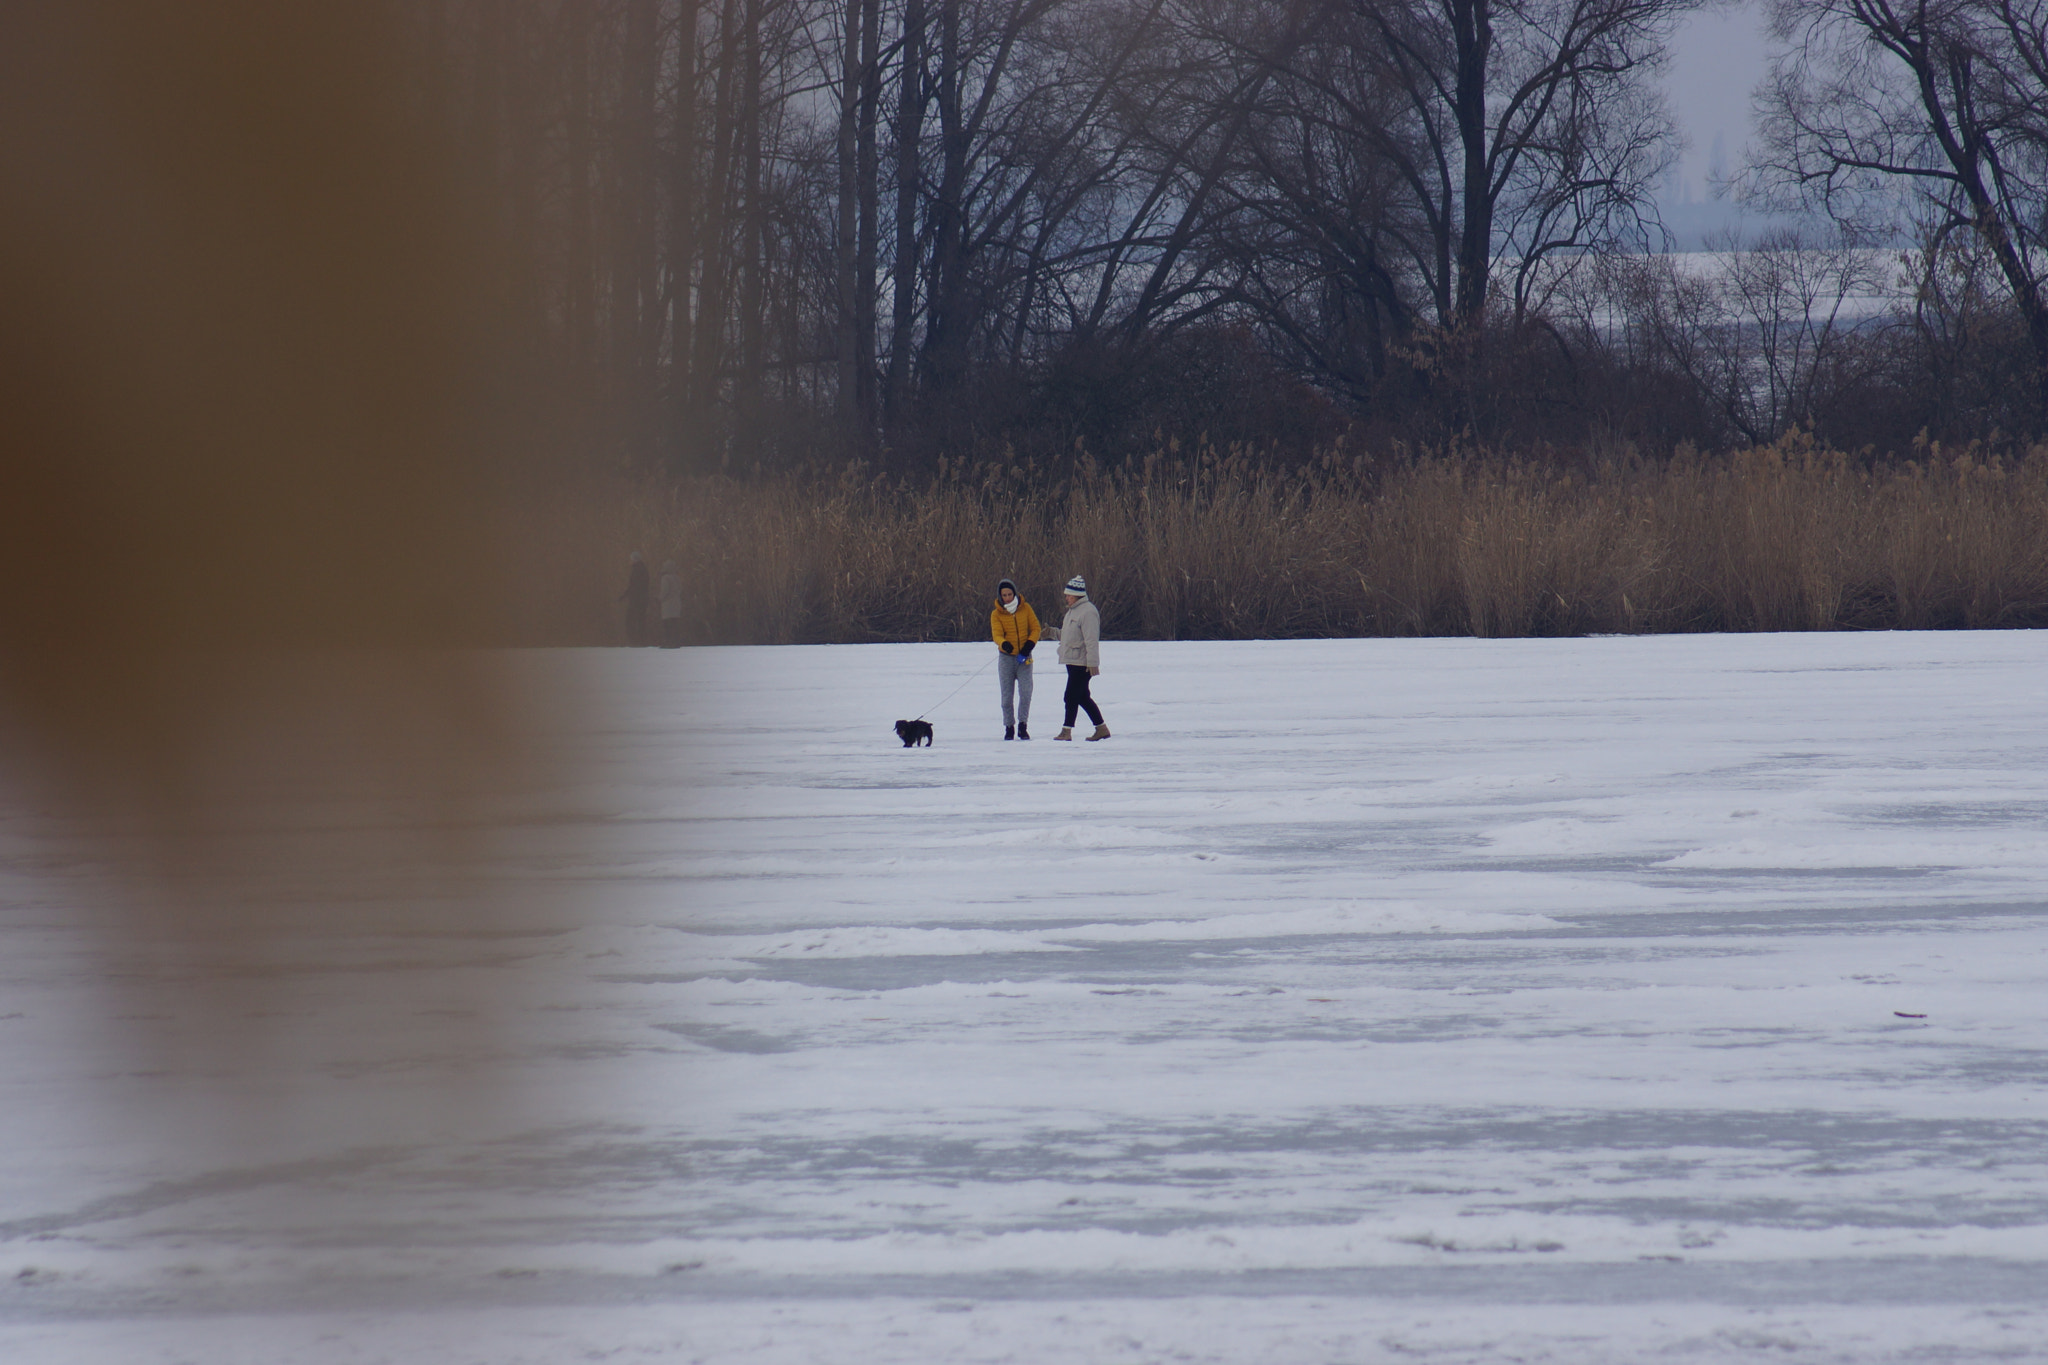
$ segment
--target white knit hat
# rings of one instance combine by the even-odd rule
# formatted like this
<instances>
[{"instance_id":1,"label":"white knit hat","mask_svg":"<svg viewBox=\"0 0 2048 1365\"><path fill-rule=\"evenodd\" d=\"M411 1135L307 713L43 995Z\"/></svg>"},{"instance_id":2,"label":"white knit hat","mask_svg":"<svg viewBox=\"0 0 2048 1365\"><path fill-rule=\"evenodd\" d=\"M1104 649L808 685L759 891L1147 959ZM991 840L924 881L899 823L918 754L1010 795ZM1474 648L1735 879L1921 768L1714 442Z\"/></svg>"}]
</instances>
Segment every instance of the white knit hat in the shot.
<instances>
[{"instance_id":1,"label":"white knit hat","mask_svg":"<svg viewBox=\"0 0 2048 1365\"><path fill-rule=\"evenodd\" d=\"M1069 580L1065 586L1064 592L1077 596L1087 596L1087 587L1084 579L1079 573Z\"/></svg>"}]
</instances>

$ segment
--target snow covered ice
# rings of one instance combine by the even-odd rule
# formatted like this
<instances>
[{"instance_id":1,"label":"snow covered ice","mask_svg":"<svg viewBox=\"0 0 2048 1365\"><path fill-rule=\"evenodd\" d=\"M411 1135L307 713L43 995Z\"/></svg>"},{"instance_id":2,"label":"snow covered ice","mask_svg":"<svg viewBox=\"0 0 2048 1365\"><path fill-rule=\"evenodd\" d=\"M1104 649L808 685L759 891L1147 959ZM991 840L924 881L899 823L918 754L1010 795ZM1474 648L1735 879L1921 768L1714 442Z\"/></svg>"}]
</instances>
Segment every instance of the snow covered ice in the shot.
<instances>
[{"instance_id":1,"label":"snow covered ice","mask_svg":"<svg viewBox=\"0 0 2048 1365\"><path fill-rule=\"evenodd\" d=\"M1039 684L1032 743L1003 743L992 672L935 712L935 747L904 751L891 731L984 663L987 645L556 652L518 661L603 693L559 738L591 756L574 788L507 805L496 866L508 908L491 933L450 940L375 922L349 940L299 944L287 1007L249 1026L323 1039L212 1065L134 1063L136 1024L107 1019L108 948L50 900L62 833L13 809L0 840L0 1358L11 1362L806 1361L1943 1361L2048 1360L2048 635L1999 633L1107 644L1097 690L1115 739L1059 745L1056 671ZM459 1122L408 1116L483 1070L510 1084ZM279 1096L275 1123L227 1133L210 1119L222 1096ZM188 1028L174 995L145 1031Z\"/></svg>"}]
</instances>

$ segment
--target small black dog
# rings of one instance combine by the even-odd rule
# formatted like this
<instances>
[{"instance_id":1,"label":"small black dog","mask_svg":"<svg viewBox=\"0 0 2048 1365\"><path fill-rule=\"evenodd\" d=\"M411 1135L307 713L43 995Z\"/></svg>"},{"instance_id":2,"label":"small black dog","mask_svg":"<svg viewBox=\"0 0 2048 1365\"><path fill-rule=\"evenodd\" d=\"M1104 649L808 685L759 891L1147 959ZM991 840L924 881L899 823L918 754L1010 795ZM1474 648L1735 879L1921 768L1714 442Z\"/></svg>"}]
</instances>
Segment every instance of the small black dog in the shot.
<instances>
[{"instance_id":1,"label":"small black dog","mask_svg":"<svg viewBox=\"0 0 2048 1365\"><path fill-rule=\"evenodd\" d=\"M931 746L933 738L933 726L928 722L917 720L899 720L894 724L895 732L902 741L904 747L912 747L921 740L926 746Z\"/></svg>"}]
</instances>

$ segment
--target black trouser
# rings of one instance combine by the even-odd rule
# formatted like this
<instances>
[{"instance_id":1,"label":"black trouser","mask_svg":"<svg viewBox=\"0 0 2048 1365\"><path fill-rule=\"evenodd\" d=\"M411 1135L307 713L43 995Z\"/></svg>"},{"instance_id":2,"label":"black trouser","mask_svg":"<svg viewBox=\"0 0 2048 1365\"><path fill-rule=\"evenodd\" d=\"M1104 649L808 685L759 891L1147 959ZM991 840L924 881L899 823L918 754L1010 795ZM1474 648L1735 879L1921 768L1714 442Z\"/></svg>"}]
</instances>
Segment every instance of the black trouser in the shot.
<instances>
[{"instance_id":1,"label":"black trouser","mask_svg":"<svg viewBox=\"0 0 2048 1365\"><path fill-rule=\"evenodd\" d=\"M1085 710L1093 723L1100 727L1103 723L1102 713L1090 694L1090 674L1085 666L1067 665L1068 679L1064 695L1065 713L1064 725L1071 730L1076 718L1077 710Z\"/></svg>"}]
</instances>

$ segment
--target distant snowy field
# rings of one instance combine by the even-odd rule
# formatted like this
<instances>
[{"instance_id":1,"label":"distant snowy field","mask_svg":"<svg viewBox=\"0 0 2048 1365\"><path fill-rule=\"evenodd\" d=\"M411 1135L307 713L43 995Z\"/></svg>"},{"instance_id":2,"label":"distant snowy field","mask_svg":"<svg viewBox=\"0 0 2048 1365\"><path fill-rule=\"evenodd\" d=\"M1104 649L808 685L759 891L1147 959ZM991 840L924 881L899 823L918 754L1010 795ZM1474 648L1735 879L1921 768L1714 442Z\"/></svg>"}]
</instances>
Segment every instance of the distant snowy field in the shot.
<instances>
[{"instance_id":1,"label":"distant snowy field","mask_svg":"<svg viewBox=\"0 0 2048 1365\"><path fill-rule=\"evenodd\" d=\"M1002 743L992 669L935 712L936 746L906 752L890 732L984 663L986 645L554 652L518 662L609 697L560 736L591 760L575 786L503 817L504 931L456 940L382 930L305 946L286 1009L250 1029L318 1030L206 1071L134 1064L132 1037L102 1018L108 959L50 899L48 827L7 812L0 843L0 1355L21 1365L645 1362L1563 1362L2048 1361L2048 633L1623 637L1558 641L1106 642L1098 692L1115 739L1058 745L1058 671L1045 668L1028 743ZM260 1132L220 1132L216 1102L253 1093L289 1097L289 1116ZM416 1116L484 1069L515 1091L455 1122ZM148 1029L188 1028L173 994Z\"/></svg>"}]
</instances>

